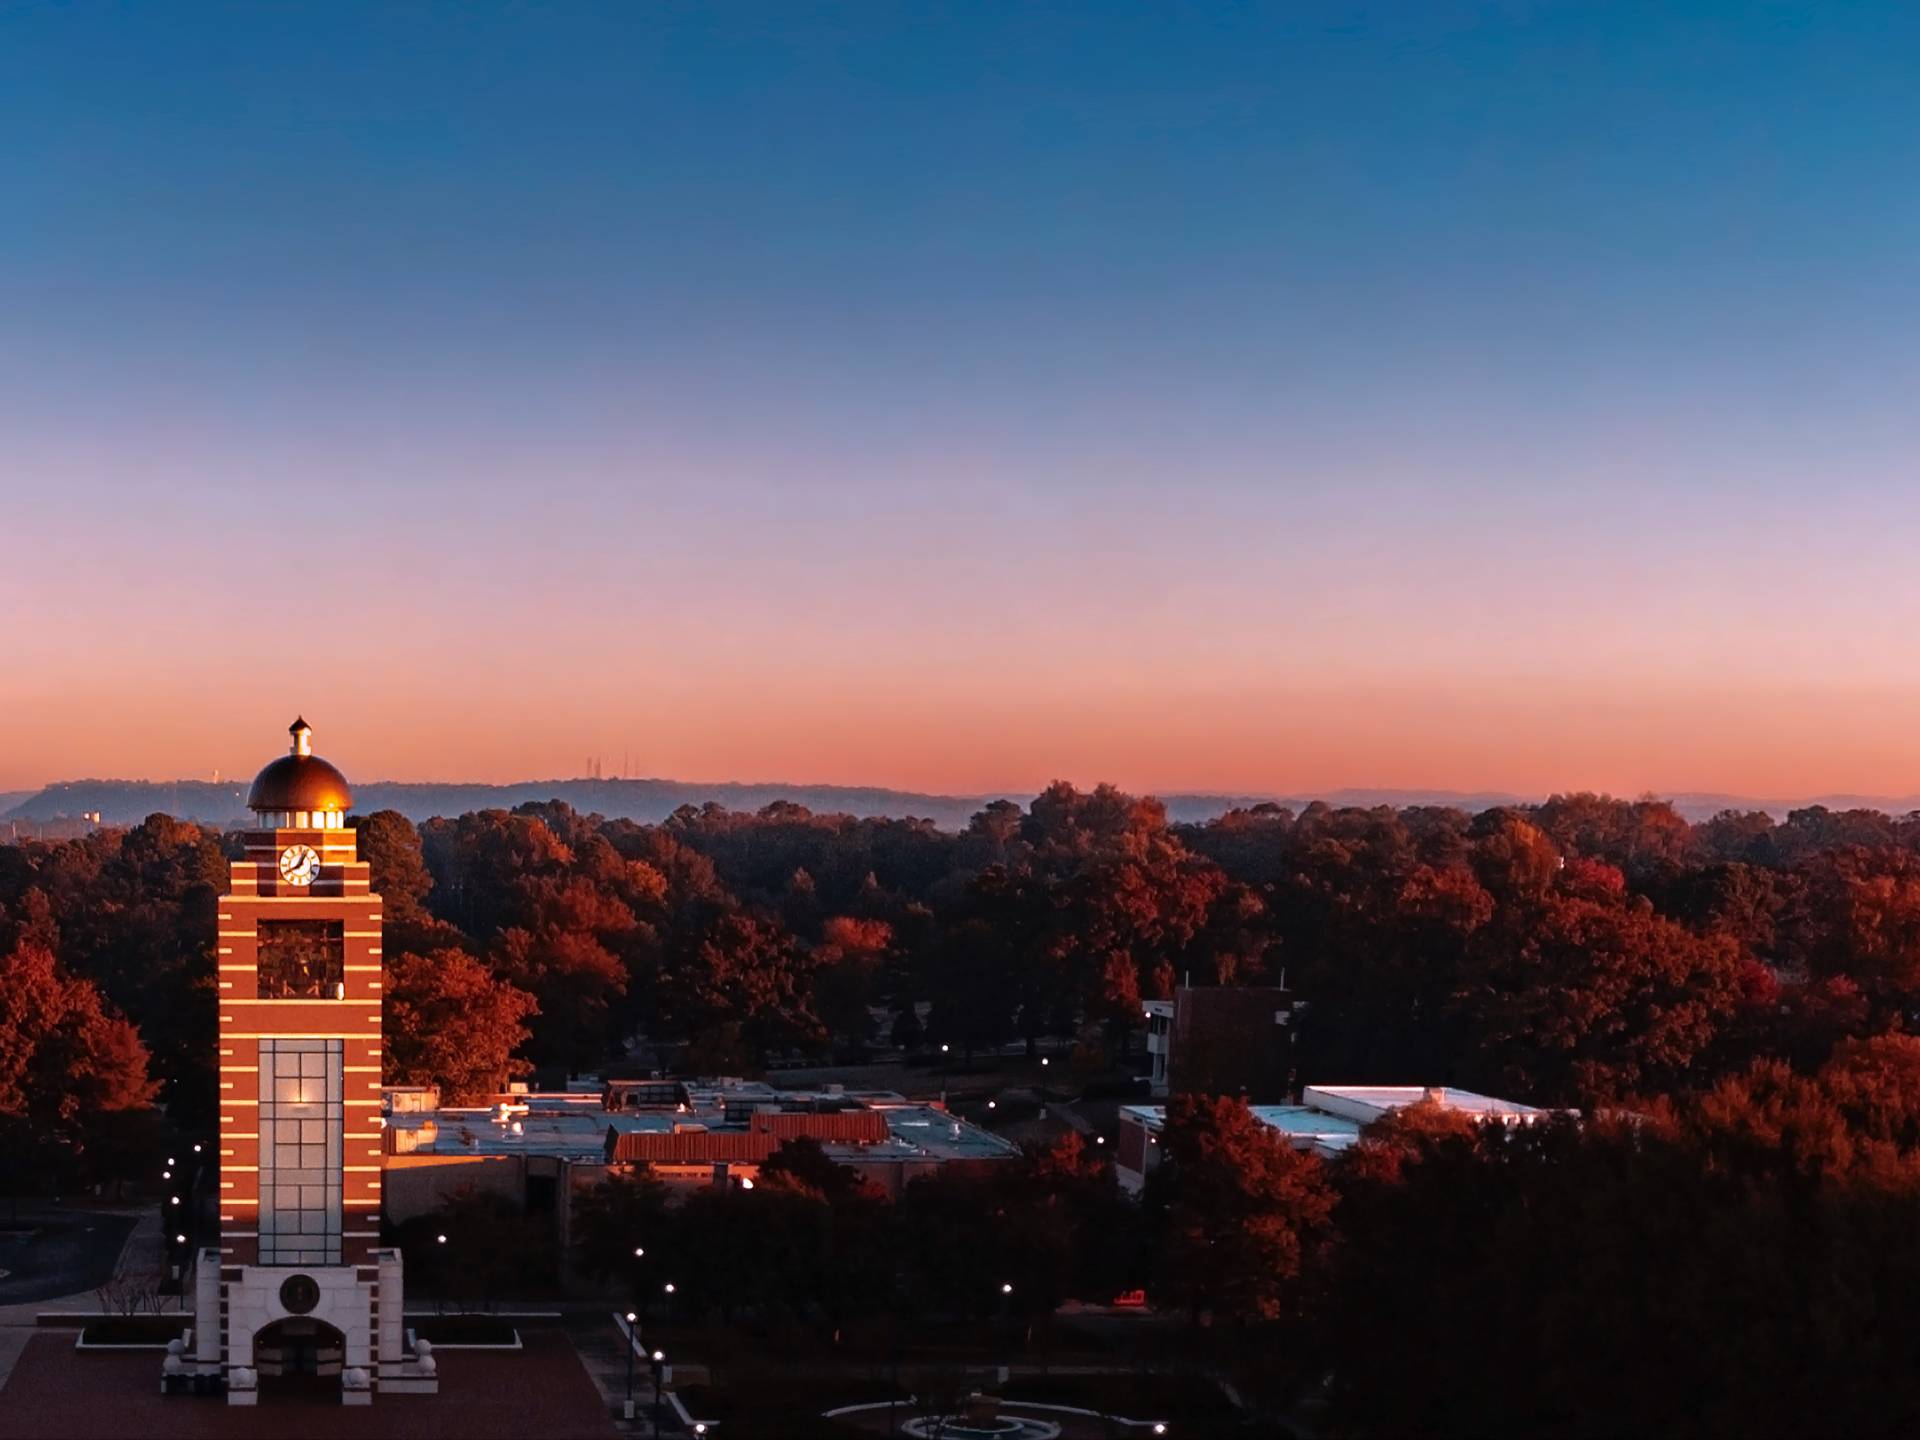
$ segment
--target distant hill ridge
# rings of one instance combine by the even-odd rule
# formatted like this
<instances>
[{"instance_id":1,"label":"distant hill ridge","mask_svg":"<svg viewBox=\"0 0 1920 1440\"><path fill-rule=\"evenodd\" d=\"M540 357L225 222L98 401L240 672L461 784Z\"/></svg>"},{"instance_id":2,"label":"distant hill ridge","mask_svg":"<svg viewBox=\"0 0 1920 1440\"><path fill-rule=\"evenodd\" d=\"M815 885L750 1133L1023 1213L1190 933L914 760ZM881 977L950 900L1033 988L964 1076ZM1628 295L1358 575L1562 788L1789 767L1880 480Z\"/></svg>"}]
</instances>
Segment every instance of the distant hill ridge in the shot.
<instances>
[{"instance_id":1,"label":"distant hill ridge","mask_svg":"<svg viewBox=\"0 0 1920 1440\"><path fill-rule=\"evenodd\" d=\"M354 785L357 812L394 809L416 821L558 799L585 813L657 824L682 806L712 803L748 812L782 800L816 812L930 820L943 829L961 829L985 804L1004 798L1025 806L1031 794L941 795L874 787L748 782L700 783L653 779L572 779L518 782L504 785L380 781ZM97 812L105 825L132 825L157 812L223 827L245 821L245 782L80 780L56 783L38 791L0 795L0 821L45 824ZM1214 818L1231 809L1271 802L1298 809L1316 798L1336 806L1452 806L1474 813L1494 806L1535 803L1547 797L1506 793L1347 788L1312 796L1171 793L1159 796L1174 821L1196 822ZM1709 793L1683 793L1667 797L1688 820L1700 821L1726 809L1766 811L1778 818L1801 806L1822 805L1835 810L1866 808L1899 815L1920 808L1920 797L1829 796L1788 802Z\"/></svg>"},{"instance_id":2,"label":"distant hill ridge","mask_svg":"<svg viewBox=\"0 0 1920 1440\"><path fill-rule=\"evenodd\" d=\"M416 820L560 799L584 813L657 824L683 805L715 804L751 812L783 800L819 813L926 819L945 829L963 829L972 815L997 798L1025 804L1030 795L935 795L876 787L732 782L707 784L654 779L576 779L520 782L502 785L381 781L353 784L356 812L394 809ZM81 780L52 784L0 812L0 821L46 823L98 812L104 825L132 825L157 812L224 827L245 821L246 783ZM1255 804L1271 797L1165 796L1172 817L1184 820L1207 818L1239 805Z\"/></svg>"}]
</instances>

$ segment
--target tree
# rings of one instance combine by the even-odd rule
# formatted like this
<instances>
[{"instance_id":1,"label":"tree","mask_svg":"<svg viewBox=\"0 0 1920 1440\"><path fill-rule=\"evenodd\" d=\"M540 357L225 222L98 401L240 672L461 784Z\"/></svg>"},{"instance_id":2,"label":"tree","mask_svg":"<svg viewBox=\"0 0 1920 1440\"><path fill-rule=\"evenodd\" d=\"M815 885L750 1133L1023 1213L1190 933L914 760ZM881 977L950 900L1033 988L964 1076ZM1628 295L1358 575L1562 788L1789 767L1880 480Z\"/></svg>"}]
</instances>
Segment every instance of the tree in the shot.
<instances>
[{"instance_id":1,"label":"tree","mask_svg":"<svg viewBox=\"0 0 1920 1440\"><path fill-rule=\"evenodd\" d=\"M0 960L0 1114L18 1123L19 1136L41 1153L62 1158L62 1168L73 1174L90 1161L89 1144L103 1115L149 1108L158 1087L148 1078L147 1052L132 1024L109 1011L92 983L67 975L51 953L35 944L22 944ZM112 1155L97 1158L111 1168Z\"/></svg>"},{"instance_id":2,"label":"tree","mask_svg":"<svg viewBox=\"0 0 1920 1440\"><path fill-rule=\"evenodd\" d=\"M1476 933L1455 1004L1467 1032L1459 1069L1472 1084L1546 1103L1624 1096L1674 1083L1707 1047L1740 1000L1744 961L1736 945L1724 936L1694 934L1655 914L1646 900L1607 901L1553 893L1510 913L1502 923Z\"/></svg>"},{"instance_id":3,"label":"tree","mask_svg":"<svg viewBox=\"0 0 1920 1440\"><path fill-rule=\"evenodd\" d=\"M670 1230L671 1221L665 1188L644 1164L625 1172L616 1171L595 1187L573 1194L569 1229L573 1264L581 1273L607 1281L618 1280L631 1302L640 1304L653 1297L663 1282L663 1266L671 1253Z\"/></svg>"},{"instance_id":4,"label":"tree","mask_svg":"<svg viewBox=\"0 0 1920 1440\"><path fill-rule=\"evenodd\" d=\"M1309 1153L1299 1152L1235 1098L1186 1095L1172 1097L1162 1135L1164 1161L1154 1177L1164 1190L1165 1227L1157 1292L1201 1315L1208 1312L1244 1324L1278 1319L1299 1301L1297 1282L1310 1254L1326 1239L1335 1197L1321 1162Z\"/></svg>"},{"instance_id":5,"label":"tree","mask_svg":"<svg viewBox=\"0 0 1920 1440\"><path fill-rule=\"evenodd\" d=\"M773 1049L818 1047L825 1038L824 1028L812 1010L809 991L811 962L788 932L774 922L731 908L712 915L683 938L662 979L662 1007L666 1021L685 1036L731 1034L747 1060L756 1065Z\"/></svg>"},{"instance_id":6,"label":"tree","mask_svg":"<svg viewBox=\"0 0 1920 1440\"><path fill-rule=\"evenodd\" d=\"M424 956L403 953L390 962L385 978L385 1079L389 1083L439 1086L445 1104L470 1104L484 1101L503 1087L514 1067L515 1052L531 1037L525 1022L538 1011L533 996L496 976L483 964L462 950L445 948Z\"/></svg>"}]
</instances>

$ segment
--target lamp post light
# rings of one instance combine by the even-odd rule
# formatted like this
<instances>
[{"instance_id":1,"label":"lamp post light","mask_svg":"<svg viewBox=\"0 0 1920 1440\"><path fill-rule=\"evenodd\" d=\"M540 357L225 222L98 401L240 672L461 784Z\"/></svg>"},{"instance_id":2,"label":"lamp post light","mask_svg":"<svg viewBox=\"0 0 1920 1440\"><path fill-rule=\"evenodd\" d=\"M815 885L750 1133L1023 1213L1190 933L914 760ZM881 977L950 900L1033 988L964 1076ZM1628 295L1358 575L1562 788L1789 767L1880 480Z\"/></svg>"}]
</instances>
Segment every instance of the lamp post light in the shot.
<instances>
[{"instance_id":1,"label":"lamp post light","mask_svg":"<svg viewBox=\"0 0 1920 1440\"><path fill-rule=\"evenodd\" d=\"M633 1417L634 1410L633 1389L635 1340L634 1325L637 1318L635 1312L630 1311L625 1314L627 1324L626 1341L627 1361L626 1384L626 1396L624 1408L624 1418L630 1421Z\"/></svg>"},{"instance_id":2,"label":"lamp post light","mask_svg":"<svg viewBox=\"0 0 1920 1440\"><path fill-rule=\"evenodd\" d=\"M653 1412L653 1428L656 1438L660 1432L664 1365L665 1359L664 1352L656 1349L650 1354L650 1366L654 1387Z\"/></svg>"}]
</instances>

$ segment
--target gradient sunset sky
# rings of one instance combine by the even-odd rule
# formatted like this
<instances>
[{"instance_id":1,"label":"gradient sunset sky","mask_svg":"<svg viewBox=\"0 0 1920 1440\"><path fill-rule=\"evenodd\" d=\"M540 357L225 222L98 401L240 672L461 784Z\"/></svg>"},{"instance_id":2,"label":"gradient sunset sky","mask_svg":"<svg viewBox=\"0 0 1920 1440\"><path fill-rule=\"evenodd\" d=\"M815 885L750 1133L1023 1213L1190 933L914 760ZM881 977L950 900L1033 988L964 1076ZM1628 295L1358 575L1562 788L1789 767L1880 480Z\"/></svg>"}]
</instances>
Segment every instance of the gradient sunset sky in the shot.
<instances>
[{"instance_id":1,"label":"gradient sunset sky","mask_svg":"<svg viewBox=\"0 0 1920 1440\"><path fill-rule=\"evenodd\" d=\"M589 754L653 777L871 783L969 792L1108 778L1131 787L1297 793L1340 786L1909 793L1920 772L1920 6L1884 4L1001 3L183 4L0 4L0 790L86 775L167 778L256 768L298 712L352 778L508 780L581 774Z\"/></svg>"}]
</instances>

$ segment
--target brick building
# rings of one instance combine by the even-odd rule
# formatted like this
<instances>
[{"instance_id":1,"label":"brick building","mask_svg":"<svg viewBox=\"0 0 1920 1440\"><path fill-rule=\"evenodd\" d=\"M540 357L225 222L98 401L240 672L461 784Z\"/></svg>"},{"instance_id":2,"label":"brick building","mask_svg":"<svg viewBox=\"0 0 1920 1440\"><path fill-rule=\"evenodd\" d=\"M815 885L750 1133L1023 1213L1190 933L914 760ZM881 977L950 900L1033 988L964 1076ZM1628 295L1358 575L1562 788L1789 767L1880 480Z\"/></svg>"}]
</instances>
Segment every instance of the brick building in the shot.
<instances>
[{"instance_id":1,"label":"brick building","mask_svg":"<svg viewBox=\"0 0 1920 1440\"><path fill-rule=\"evenodd\" d=\"M369 1403L376 1389L432 1390L434 1366L406 1353L402 1337L402 1257L379 1244L382 1208L381 973L382 908L344 816L352 800L344 776L311 750L309 726L296 720L291 751L259 772L247 801L255 818L218 907L217 957L219 1130L218 1245L201 1250L195 1261L196 1326L181 1368L223 1378L230 1404L251 1404L281 1376L337 1377L344 1403Z\"/></svg>"}]
</instances>

